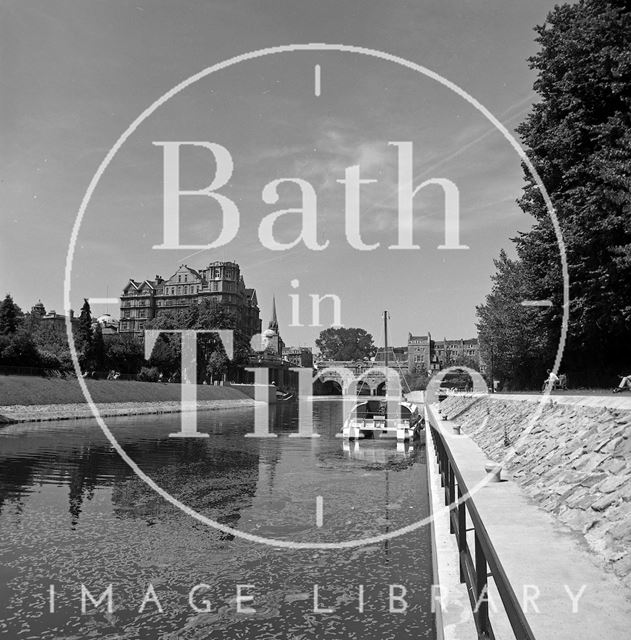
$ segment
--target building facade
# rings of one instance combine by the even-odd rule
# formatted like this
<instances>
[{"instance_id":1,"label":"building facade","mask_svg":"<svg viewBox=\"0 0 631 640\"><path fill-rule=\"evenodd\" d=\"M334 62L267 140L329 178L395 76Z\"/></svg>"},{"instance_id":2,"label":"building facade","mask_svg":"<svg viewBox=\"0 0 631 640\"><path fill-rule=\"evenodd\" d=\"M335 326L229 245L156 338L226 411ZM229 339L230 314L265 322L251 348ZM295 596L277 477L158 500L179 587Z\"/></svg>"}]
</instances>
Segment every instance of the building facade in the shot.
<instances>
[{"instance_id":1,"label":"building facade","mask_svg":"<svg viewBox=\"0 0 631 640\"><path fill-rule=\"evenodd\" d=\"M29 316L31 321L44 326L52 327L54 330L65 334L66 330L66 315L58 314L54 309L47 312L43 304L40 299L31 309ZM73 310L70 310L70 319L73 325L78 322L78 318L75 317Z\"/></svg>"},{"instance_id":2,"label":"building facade","mask_svg":"<svg viewBox=\"0 0 631 640\"><path fill-rule=\"evenodd\" d=\"M142 334L146 322L166 312L180 310L199 303L208 298L234 314L241 330L249 337L261 331L260 313L255 290L246 286L238 264L232 262L214 261L200 271L182 264L168 280L157 275L153 280L138 281L131 279L125 287L120 298L120 318L119 333Z\"/></svg>"},{"instance_id":3,"label":"building facade","mask_svg":"<svg viewBox=\"0 0 631 640\"><path fill-rule=\"evenodd\" d=\"M314 362L312 349L309 347L290 347L285 349L284 354L285 359L294 367L313 368L313 364Z\"/></svg>"},{"instance_id":4,"label":"building facade","mask_svg":"<svg viewBox=\"0 0 631 640\"><path fill-rule=\"evenodd\" d=\"M411 373L423 371L434 372L457 363L461 364L467 361L479 369L480 363L479 343L477 338L434 341L428 331L427 335L414 336L410 333L408 337L407 359L408 369Z\"/></svg>"},{"instance_id":5,"label":"building facade","mask_svg":"<svg viewBox=\"0 0 631 640\"><path fill-rule=\"evenodd\" d=\"M397 370L400 374L404 375L408 373L408 347L388 347L387 357L388 365L391 368ZM384 348L379 348L376 353L372 362L373 366L381 367L385 366L386 358L386 353Z\"/></svg>"}]
</instances>

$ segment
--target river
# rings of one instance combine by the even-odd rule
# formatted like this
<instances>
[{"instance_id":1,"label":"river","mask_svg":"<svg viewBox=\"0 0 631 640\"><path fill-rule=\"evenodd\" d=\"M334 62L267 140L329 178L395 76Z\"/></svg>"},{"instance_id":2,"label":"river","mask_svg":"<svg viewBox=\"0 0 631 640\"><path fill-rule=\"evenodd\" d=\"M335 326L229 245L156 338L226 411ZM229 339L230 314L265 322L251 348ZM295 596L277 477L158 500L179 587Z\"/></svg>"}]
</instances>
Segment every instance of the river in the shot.
<instances>
[{"instance_id":1,"label":"river","mask_svg":"<svg viewBox=\"0 0 631 640\"><path fill-rule=\"evenodd\" d=\"M100 638L192 639L381 639L434 638L434 623L430 605L432 576L430 535L426 526L400 536L349 548L297 549L257 543L203 524L160 497L118 456L94 420L14 425L0 431L0 634L10 638L67 639ZM252 407L199 413L198 429L211 435L206 439L173 439L167 434L179 430L179 415L107 419L113 435L140 468L167 492L192 509L232 529L268 539L306 543L335 543L389 534L428 515L425 446L373 441L346 444L335 436L341 425L341 405L336 399L314 401L314 425L320 439L289 438L298 428L297 406L289 402L276 406L272 428L278 438L244 438L254 428ZM90 602L87 591L97 600L111 584L112 612L108 612L108 594L97 608Z\"/></svg>"}]
</instances>

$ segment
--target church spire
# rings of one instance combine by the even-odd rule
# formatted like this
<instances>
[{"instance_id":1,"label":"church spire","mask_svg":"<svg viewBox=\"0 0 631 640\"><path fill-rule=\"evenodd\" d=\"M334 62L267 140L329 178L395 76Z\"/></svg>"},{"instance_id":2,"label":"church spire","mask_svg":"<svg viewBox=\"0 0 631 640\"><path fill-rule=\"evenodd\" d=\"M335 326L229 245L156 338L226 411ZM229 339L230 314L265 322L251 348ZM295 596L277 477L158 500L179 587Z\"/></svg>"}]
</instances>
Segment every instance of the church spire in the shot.
<instances>
[{"instance_id":1,"label":"church spire","mask_svg":"<svg viewBox=\"0 0 631 640\"><path fill-rule=\"evenodd\" d=\"M272 317L269 323L268 328L274 330L277 334L278 332L278 325L277 314L276 309L275 296L273 296L273 304Z\"/></svg>"}]
</instances>

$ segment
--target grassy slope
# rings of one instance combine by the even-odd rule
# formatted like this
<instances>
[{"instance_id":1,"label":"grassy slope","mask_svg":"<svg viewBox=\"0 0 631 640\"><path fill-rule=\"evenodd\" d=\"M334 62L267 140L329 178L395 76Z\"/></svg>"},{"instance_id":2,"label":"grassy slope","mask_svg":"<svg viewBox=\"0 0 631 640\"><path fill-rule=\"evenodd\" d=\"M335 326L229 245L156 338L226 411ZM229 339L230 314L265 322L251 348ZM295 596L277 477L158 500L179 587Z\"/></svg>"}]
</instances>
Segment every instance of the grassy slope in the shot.
<instances>
[{"instance_id":1,"label":"grassy slope","mask_svg":"<svg viewBox=\"0 0 631 640\"><path fill-rule=\"evenodd\" d=\"M13 405L23 405L84 403L85 399L78 382L72 379L67 380L29 376L0 376L0 406ZM129 381L88 380L87 384L93 399L96 403L115 402L143 402L180 401L180 384L170 384ZM198 400L206 400L245 399L246 395L234 388L198 385Z\"/></svg>"}]
</instances>

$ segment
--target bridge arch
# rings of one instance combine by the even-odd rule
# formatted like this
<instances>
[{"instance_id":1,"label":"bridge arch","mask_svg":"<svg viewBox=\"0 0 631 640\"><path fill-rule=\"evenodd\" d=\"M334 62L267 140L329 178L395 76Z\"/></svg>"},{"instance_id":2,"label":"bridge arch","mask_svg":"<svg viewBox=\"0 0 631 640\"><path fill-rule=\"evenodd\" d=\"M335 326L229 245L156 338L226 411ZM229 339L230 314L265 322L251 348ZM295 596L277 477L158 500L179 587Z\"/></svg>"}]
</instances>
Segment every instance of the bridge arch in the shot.
<instances>
[{"instance_id":1,"label":"bridge arch","mask_svg":"<svg viewBox=\"0 0 631 640\"><path fill-rule=\"evenodd\" d=\"M452 372L461 371L465 371L469 376L473 383L473 387L472 392L479 394L488 394L489 392L486 382L480 373L474 369L464 366L451 366L441 370L433 375L428 382L425 394L426 402L430 404L438 401L438 391L446 375Z\"/></svg>"}]
</instances>

